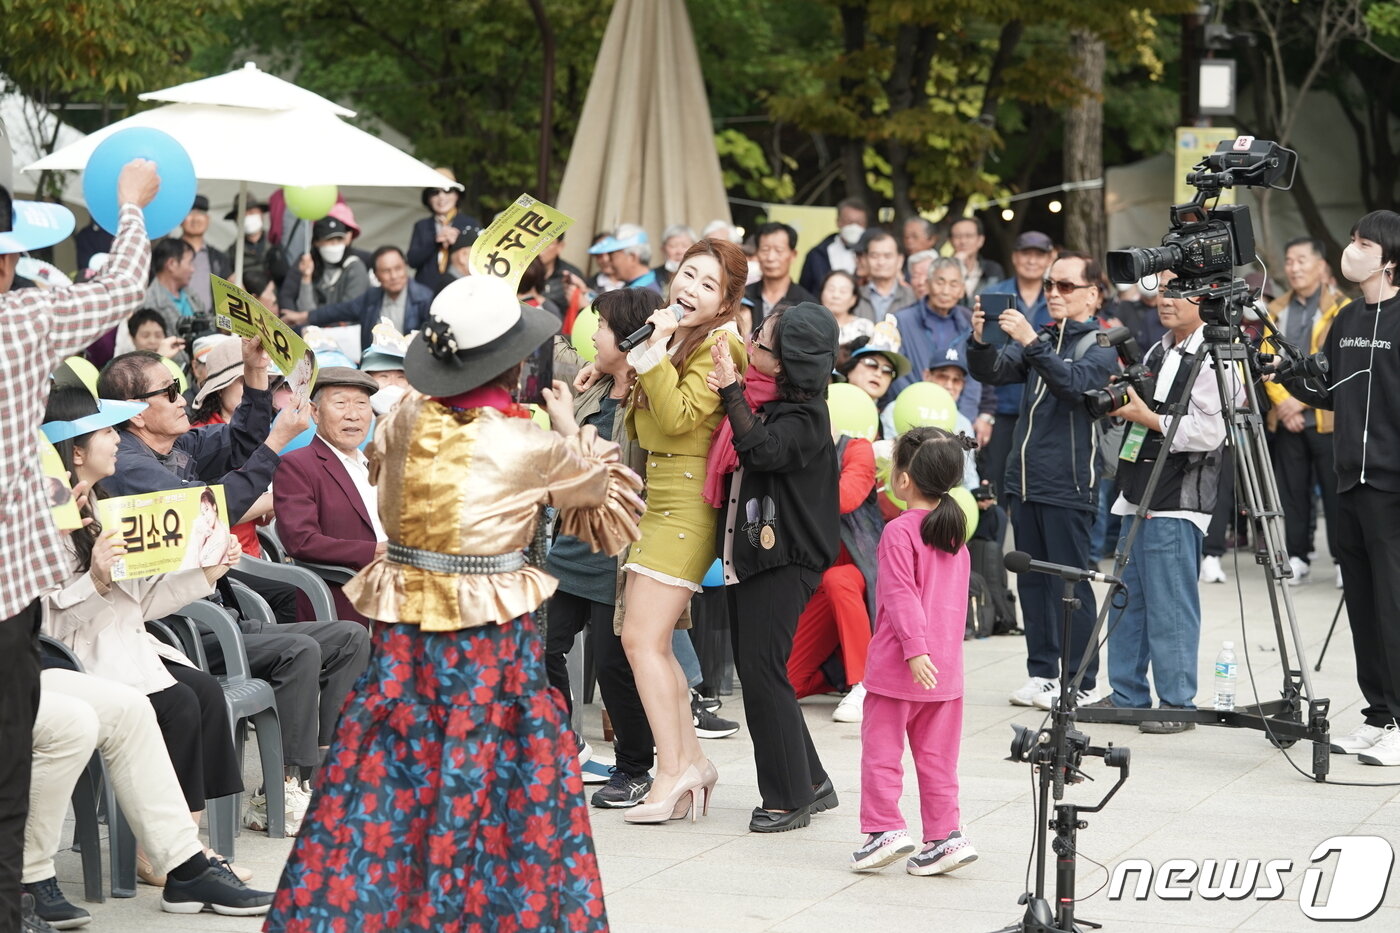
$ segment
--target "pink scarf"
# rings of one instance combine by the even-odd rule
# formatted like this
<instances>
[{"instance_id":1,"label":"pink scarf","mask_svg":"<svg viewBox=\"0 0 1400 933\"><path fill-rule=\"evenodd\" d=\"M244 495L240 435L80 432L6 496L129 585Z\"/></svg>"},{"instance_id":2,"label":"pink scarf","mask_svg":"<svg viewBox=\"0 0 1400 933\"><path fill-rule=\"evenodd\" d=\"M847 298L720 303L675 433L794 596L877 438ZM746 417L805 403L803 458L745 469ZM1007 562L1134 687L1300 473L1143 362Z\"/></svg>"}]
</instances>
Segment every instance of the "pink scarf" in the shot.
<instances>
[{"instance_id":1,"label":"pink scarf","mask_svg":"<svg viewBox=\"0 0 1400 933\"><path fill-rule=\"evenodd\" d=\"M726 477L738 468L738 455L734 445L734 433L728 417L724 417L715 430L707 459L707 473L702 497L711 505L718 508L724 506ZM778 398L778 390L774 378L751 367L745 375L744 397L752 410L757 411L761 406Z\"/></svg>"}]
</instances>

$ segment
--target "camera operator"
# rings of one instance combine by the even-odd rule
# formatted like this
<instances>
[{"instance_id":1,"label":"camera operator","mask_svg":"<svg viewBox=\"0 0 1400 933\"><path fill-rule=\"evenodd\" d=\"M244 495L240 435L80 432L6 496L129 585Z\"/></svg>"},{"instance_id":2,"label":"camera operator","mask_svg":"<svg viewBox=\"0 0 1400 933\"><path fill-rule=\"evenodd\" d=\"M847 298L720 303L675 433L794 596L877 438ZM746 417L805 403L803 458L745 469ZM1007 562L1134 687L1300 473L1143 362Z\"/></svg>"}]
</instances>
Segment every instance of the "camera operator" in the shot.
<instances>
[{"instance_id":1,"label":"camera operator","mask_svg":"<svg viewBox=\"0 0 1400 933\"><path fill-rule=\"evenodd\" d=\"M1052 325L1037 332L1024 314L1014 308L1002 312L996 323L1011 339L1001 351L982 342L986 317L977 298L967 359L974 378L997 386L1025 383L1005 473L1004 489L1018 548L1041 560L1082 568L1088 564L1091 530L1097 511L1097 431L1081 400L1086 390L1103 386L1118 367L1115 351L1094 342L1098 327L1094 317L1107 287L1097 261L1085 253L1063 252L1043 283ZM1010 695L1013 705L1044 705L1059 692L1061 606L1059 584L1041 573L1019 574L1018 584L1028 656L1029 681ZM1096 603L1090 584L1081 581L1075 591L1081 605L1072 618L1070 657L1081 658L1095 623ZM1094 700L1098 655L1093 656L1076 697L1079 704Z\"/></svg>"},{"instance_id":2,"label":"camera operator","mask_svg":"<svg viewBox=\"0 0 1400 933\"><path fill-rule=\"evenodd\" d=\"M1298 372L1281 380L1295 398L1334 413L1334 464L1337 477L1337 555L1343 574L1348 619L1353 636L1358 684L1366 702L1363 723L1353 733L1332 738L1332 752L1358 755L1361 763L1400 766L1400 601L1400 420L1393 405L1400 392L1400 303L1397 268L1400 264L1400 214L1383 209L1366 215L1351 229L1351 241L1341 256L1342 276L1359 286L1362 296L1339 311L1326 338L1324 350L1330 369L1321 380Z\"/></svg>"},{"instance_id":3,"label":"camera operator","mask_svg":"<svg viewBox=\"0 0 1400 933\"><path fill-rule=\"evenodd\" d=\"M1150 511L1134 537L1123 576L1128 602L1108 636L1108 671L1112 694L1095 705L1147 709L1153 704L1147 677L1149 665L1161 708L1193 708L1197 687L1197 661L1201 615L1197 581L1203 539L1212 517L1221 480L1225 425L1217 380L1209 358L1201 366L1193 383L1187 384L1195 355L1205 353L1200 307L1192 300L1167 297L1164 290L1175 274L1161 272L1158 314L1169 332L1148 350L1143 364L1157 377L1151 398L1145 399L1129 387L1128 402L1113 412L1130 424L1121 449L1117 475L1120 494L1111 511L1122 516L1134 515L1144 496L1174 415L1164 414L1179 399L1187 400L1149 506ZM1140 731L1170 735L1193 728L1193 722L1141 722ZM1132 535L1134 518L1124 521L1121 536Z\"/></svg>"}]
</instances>

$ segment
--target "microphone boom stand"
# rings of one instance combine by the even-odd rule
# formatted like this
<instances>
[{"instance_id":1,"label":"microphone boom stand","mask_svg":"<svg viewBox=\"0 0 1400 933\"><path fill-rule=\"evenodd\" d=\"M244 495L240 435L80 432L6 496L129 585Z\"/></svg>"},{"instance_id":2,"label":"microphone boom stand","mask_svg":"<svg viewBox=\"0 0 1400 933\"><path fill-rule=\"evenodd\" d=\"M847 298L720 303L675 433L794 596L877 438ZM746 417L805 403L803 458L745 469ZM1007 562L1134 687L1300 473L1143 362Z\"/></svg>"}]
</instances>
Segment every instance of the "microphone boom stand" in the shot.
<instances>
[{"instance_id":1,"label":"microphone boom stand","mask_svg":"<svg viewBox=\"0 0 1400 933\"><path fill-rule=\"evenodd\" d=\"M1015 724L1010 760L1031 762L1038 773L1038 814L1048 814L1051 796L1056 801L1054 818L1040 820L1036 827L1036 873L1033 891L1024 893L1018 901L1027 907L1022 919L996 933L1083 933L1084 926L1099 930L1100 924L1075 918L1077 862L1077 832L1088 825L1079 815L1101 811L1129 777L1130 750L1124 747L1090 745L1088 736L1074 728L1075 716L1072 679L1062 676L1059 695L1050 715L1050 727L1035 732ZM1117 781L1094 807L1062 802L1067 784L1091 778L1079 768L1085 756L1103 758L1106 765L1118 769ZM1073 613L1082 605L1074 593L1078 582L1092 578L1092 571L1064 568L1057 573L1062 579L1061 670L1068 670ZM1056 855L1055 904L1053 910L1045 897L1047 829L1056 833L1050 845Z\"/></svg>"}]
</instances>

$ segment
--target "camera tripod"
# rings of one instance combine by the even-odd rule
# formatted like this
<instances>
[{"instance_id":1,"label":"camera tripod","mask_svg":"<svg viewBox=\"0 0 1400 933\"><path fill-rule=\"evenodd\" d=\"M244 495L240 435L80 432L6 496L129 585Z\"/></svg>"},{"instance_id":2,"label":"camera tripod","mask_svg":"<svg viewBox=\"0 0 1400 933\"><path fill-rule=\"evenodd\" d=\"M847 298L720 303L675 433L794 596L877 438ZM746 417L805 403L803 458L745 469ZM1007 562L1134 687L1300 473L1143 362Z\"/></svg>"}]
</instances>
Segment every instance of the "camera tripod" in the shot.
<instances>
[{"instance_id":1,"label":"camera tripod","mask_svg":"<svg viewBox=\"0 0 1400 933\"><path fill-rule=\"evenodd\" d=\"M1226 443L1234 450L1239 504L1252 529L1256 562L1265 566L1274 631L1284 673L1280 697L1226 711L1210 709L1130 709L1097 707L1079 709L1078 716L1084 722L1139 723L1146 721L1175 721L1258 729L1279 747L1289 747L1300 739L1313 741L1312 772L1317 782L1324 782L1330 766L1328 699L1315 697L1287 581L1292 575L1285 544L1282 510L1261 414L1250 347L1237 325L1204 324L1203 345L1194 355L1182 399L1170 401L1167 413L1173 416L1135 515L1137 520L1116 553L1114 575L1121 576L1134 539L1146 517L1182 415L1188 411L1190 391L1206 358L1212 363L1227 430ZM1076 689L1090 653L1098 649L1098 635L1111 607L1106 600L1074 680ZM1233 282L1230 296L1202 298L1202 316L1208 320L1239 321L1228 311L1207 315L1208 304L1236 301ZM1236 392L1243 393L1243 403L1236 403Z\"/></svg>"}]
</instances>

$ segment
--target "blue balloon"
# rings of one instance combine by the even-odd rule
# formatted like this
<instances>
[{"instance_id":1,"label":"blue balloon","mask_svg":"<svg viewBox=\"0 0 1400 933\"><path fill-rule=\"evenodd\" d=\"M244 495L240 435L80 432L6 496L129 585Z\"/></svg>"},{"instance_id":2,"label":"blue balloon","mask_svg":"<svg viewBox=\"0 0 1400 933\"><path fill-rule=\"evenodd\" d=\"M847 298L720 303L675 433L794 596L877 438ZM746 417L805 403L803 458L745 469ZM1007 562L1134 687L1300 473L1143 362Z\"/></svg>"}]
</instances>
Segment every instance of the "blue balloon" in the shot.
<instances>
[{"instance_id":1,"label":"blue balloon","mask_svg":"<svg viewBox=\"0 0 1400 933\"><path fill-rule=\"evenodd\" d=\"M702 587L708 588L717 587L721 587L725 585L724 576L720 560L717 558L706 573L702 581Z\"/></svg>"},{"instance_id":2,"label":"blue balloon","mask_svg":"<svg viewBox=\"0 0 1400 933\"><path fill-rule=\"evenodd\" d=\"M94 149L85 168L82 181L84 197L92 217L102 228L113 234L117 231L120 206L117 199L117 181L123 167L133 159L143 158L155 162L160 178L160 189L153 201L143 209L148 237L157 238L165 235L180 225L193 204L197 184L191 159L181 144L171 136L157 129L134 127L112 134Z\"/></svg>"}]
</instances>

